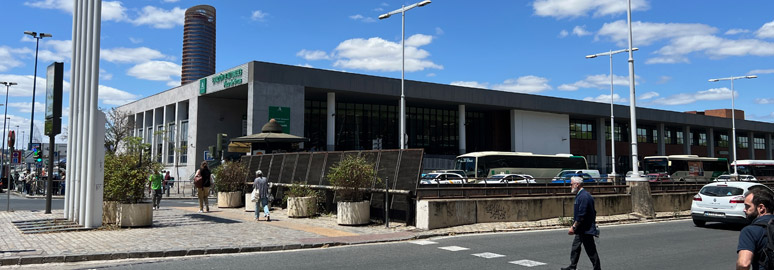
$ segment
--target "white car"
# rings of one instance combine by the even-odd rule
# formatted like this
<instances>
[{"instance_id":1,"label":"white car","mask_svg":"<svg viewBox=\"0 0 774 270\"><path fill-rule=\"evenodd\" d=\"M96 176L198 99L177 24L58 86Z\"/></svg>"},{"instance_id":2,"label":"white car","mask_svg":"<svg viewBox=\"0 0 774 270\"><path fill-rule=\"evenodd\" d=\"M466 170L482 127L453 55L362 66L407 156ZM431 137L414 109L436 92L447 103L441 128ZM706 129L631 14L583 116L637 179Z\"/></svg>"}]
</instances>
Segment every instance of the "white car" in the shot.
<instances>
[{"instance_id":1,"label":"white car","mask_svg":"<svg viewBox=\"0 0 774 270\"><path fill-rule=\"evenodd\" d=\"M495 184L506 183L510 184L517 183L529 184L536 183L535 179L531 175L523 174L499 174L490 177L482 181L476 182L479 184Z\"/></svg>"},{"instance_id":2,"label":"white car","mask_svg":"<svg viewBox=\"0 0 774 270\"><path fill-rule=\"evenodd\" d=\"M744 193L750 189L750 187L759 186L768 189L770 189L764 185L752 182L732 181L728 182L716 182L705 185L693 198L691 209L692 220L696 226L704 226L706 222L716 222L733 223L748 224L749 222L746 218L744 211Z\"/></svg>"},{"instance_id":3,"label":"white car","mask_svg":"<svg viewBox=\"0 0 774 270\"><path fill-rule=\"evenodd\" d=\"M734 181L732 175L726 174L725 174L718 176L715 180L716 182L721 181ZM754 176L750 175L738 175L738 181L757 181L757 180Z\"/></svg>"},{"instance_id":4,"label":"white car","mask_svg":"<svg viewBox=\"0 0 774 270\"><path fill-rule=\"evenodd\" d=\"M455 173L429 173L422 176L420 180L420 184L460 184L467 183L467 178Z\"/></svg>"}]
</instances>

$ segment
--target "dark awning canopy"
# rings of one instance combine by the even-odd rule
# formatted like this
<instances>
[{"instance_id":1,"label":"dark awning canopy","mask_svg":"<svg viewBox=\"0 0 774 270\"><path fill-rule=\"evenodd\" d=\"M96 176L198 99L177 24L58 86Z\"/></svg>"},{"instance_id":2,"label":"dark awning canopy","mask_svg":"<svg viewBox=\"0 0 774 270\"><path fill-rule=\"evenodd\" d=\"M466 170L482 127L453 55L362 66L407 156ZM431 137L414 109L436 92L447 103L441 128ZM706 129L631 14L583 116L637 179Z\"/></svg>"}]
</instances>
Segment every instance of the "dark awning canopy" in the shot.
<instances>
[{"instance_id":1,"label":"dark awning canopy","mask_svg":"<svg viewBox=\"0 0 774 270\"><path fill-rule=\"evenodd\" d=\"M289 134L281 133L259 133L241 137L235 138L230 141L234 142L238 142L261 143L276 143L274 142L283 143L309 142L309 139L307 138Z\"/></svg>"}]
</instances>

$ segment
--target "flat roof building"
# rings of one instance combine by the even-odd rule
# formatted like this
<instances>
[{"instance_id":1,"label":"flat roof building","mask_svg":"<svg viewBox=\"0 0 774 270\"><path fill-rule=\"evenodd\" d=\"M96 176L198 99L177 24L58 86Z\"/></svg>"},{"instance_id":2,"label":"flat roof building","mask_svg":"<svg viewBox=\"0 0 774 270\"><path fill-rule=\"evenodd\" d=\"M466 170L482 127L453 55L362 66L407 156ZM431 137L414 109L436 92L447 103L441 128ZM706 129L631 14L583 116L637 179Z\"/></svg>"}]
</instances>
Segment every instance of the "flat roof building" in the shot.
<instances>
[{"instance_id":1,"label":"flat roof building","mask_svg":"<svg viewBox=\"0 0 774 270\"><path fill-rule=\"evenodd\" d=\"M151 144L154 155L168 167L179 166L186 175L193 172L210 145L214 145L217 133L224 133L233 138L257 133L269 119L276 119L287 133L311 139L300 147L305 150L359 150L399 148L398 127L400 79L253 61L119 107L129 114L136 135ZM462 153L487 150L531 152L539 154L569 153L586 156L590 168L606 173L611 169L609 122L610 104L407 80L405 84L408 148L424 148L426 154L455 156ZM686 154L715 157L730 157L731 120L727 118L637 107L637 135L639 156ZM772 139L774 124L740 119L736 121L738 159L772 159ZM620 174L630 170L629 106L615 105L616 168Z\"/></svg>"}]
</instances>

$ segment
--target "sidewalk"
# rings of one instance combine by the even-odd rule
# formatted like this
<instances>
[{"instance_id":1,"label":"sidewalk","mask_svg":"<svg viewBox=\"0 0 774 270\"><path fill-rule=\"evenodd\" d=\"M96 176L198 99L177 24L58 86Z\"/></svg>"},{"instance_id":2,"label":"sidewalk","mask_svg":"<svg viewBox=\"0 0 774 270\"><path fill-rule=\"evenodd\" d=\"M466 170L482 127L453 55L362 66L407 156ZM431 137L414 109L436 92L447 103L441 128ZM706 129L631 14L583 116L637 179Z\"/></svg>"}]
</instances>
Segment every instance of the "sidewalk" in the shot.
<instances>
[{"instance_id":1,"label":"sidewalk","mask_svg":"<svg viewBox=\"0 0 774 270\"><path fill-rule=\"evenodd\" d=\"M37 234L22 234L11 221L62 218L62 210L55 210L49 215L30 211L0 212L0 265L31 264L136 258L183 256L247 252L285 250L392 241L397 241L445 235L486 232L545 229L560 227L558 218L531 222L510 222L477 224L425 231L400 223L391 222L388 229L382 223L365 226L338 226L334 216L324 215L316 218L298 219L287 218L285 210L276 208L272 209L272 222L254 221L254 212L245 212L243 208L231 209L221 209L213 205L210 213L198 213L198 206L187 207L164 207L154 212L154 227L129 229L111 228L101 228L96 230ZM629 215L598 217L598 223L619 223L640 222L639 218ZM657 220L686 218L688 211L673 213L659 213Z\"/></svg>"}]
</instances>

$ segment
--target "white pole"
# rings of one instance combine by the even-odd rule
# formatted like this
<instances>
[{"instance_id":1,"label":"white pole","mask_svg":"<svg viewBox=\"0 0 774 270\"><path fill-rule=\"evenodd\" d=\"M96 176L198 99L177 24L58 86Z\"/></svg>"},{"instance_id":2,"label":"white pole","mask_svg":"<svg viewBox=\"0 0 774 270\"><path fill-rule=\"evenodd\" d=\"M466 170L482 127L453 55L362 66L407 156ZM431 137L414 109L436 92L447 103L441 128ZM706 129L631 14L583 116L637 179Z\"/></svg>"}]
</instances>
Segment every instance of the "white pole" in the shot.
<instances>
[{"instance_id":1,"label":"white pole","mask_svg":"<svg viewBox=\"0 0 774 270\"><path fill-rule=\"evenodd\" d=\"M647 181L647 179L639 175L638 161L637 142L636 106L635 89L634 64L633 55L631 16L631 0L628 0L627 18L629 34L628 43L628 49L629 56L628 61L629 65L630 99L631 143L632 175L627 181Z\"/></svg>"},{"instance_id":2,"label":"white pole","mask_svg":"<svg viewBox=\"0 0 774 270\"><path fill-rule=\"evenodd\" d=\"M613 63L612 58L613 54L611 49L609 54L610 72L610 80L611 84L610 85L611 101L610 105L611 111L611 119L610 117L611 124L610 129L611 127L611 142L612 172L611 176L615 177L616 173L615 145L614 112L614 90L613 67Z\"/></svg>"},{"instance_id":3,"label":"white pole","mask_svg":"<svg viewBox=\"0 0 774 270\"><path fill-rule=\"evenodd\" d=\"M731 86L732 108L732 140L733 148L732 146L733 154L733 161L735 165L736 163L737 157L736 142L735 121L735 107L734 86L734 77L730 77ZM734 177L738 176L737 166L734 166Z\"/></svg>"},{"instance_id":4,"label":"white pole","mask_svg":"<svg viewBox=\"0 0 774 270\"><path fill-rule=\"evenodd\" d=\"M76 48L76 44L78 40L78 34L77 13L74 11L72 23L71 65L71 87L69 99L69 112L67 144L67 153L66 157L67 167L68 168L65 174L65 190L64 209L63 214L65 219L72 220L72 187L71 177L66 177L73 172L72 164L73 160L73 135L75 131L73 125L77 110L74 110L75 103L74 96L77 94L75 89L78 80L77 76L76 68L78 56ZM74 8L77 8L77 2L74 0Z\"/></svg>"},{"instance_id":5,"label":"white pole","mask_svg":"<svg viewBox=\"0 0 774 270\"><path fill-rule=\"evenodd\" d=\"M83 163L83 127L84 129L83 117L84 111L78 110L75 126L75 133L73 137L73 148L77 150L73 154L73 163L71 167L75 170L72 175L73 185L73 221L77 222L81 224L81 214L82 209L81 200L81 179L83 179L81 167ZM76 108L83 108L83 91L85 82L84 65L86 55L84 51L86 35L85 18L85 1L76 1L77 7L78 26L79 32L77 45L78 63L77 69L78 75L78 86L73 88L76 95Z\"/></svg>"},{"instance_id":6,"label":"white pole","mask_svg":"<svg viewBox=\"0 0 774 270\"><path fill-rule=\"evenodd\" d=\"M399 122L400 128L399 127L400 145L400 149L406 149L406 142L405 117L406 119L405 110L405 97L404 92L405 88L404 84L405 70L405 5L404 5L401 12L402 18L402 38L401 42L402 48L402 59L401 82L400 110L400 118Z\"/></svg>"}]
</instances>

